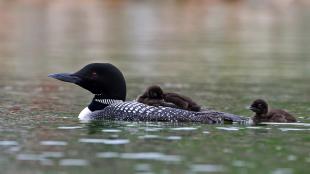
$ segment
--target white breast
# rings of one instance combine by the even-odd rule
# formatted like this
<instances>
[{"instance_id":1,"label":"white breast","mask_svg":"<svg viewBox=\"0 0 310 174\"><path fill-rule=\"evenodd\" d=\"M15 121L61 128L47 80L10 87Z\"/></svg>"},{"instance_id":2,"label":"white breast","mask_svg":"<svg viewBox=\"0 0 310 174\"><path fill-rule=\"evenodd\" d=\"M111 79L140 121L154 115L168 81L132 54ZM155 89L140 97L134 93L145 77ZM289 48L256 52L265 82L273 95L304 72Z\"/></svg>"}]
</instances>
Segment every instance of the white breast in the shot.
<instances>
[{"instance_id":1,"label":"white breast","mask_svg":"<svg viewBox=\"0 0 310 174\"><path fill-rule=\"evenodd\" d=\"M88 107L87 107L83 109L80 113L78 117L80 120L85 121L90 120L90 113L91 115L92 111L90 111Z\"/></svg>"}]
</instances>

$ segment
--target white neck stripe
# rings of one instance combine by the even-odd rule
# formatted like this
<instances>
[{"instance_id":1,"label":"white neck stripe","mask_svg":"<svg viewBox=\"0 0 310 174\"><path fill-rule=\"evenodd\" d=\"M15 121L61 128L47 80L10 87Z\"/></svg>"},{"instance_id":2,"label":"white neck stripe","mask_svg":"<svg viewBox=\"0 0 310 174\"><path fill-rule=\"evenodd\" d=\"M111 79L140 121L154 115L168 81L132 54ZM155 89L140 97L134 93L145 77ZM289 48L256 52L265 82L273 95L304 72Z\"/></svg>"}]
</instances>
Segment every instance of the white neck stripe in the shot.
<instances>
[{"instance_id":1,"label":"white neck stripe","mask_svg":"<svg viewBox=\"0 0 310 174\"><path fill-rule=\"evenodd\" d=\"M122 100L108 99L95 99L95 101L103 104L110 104L122 102Z\"/></svg>"}]
</instances>

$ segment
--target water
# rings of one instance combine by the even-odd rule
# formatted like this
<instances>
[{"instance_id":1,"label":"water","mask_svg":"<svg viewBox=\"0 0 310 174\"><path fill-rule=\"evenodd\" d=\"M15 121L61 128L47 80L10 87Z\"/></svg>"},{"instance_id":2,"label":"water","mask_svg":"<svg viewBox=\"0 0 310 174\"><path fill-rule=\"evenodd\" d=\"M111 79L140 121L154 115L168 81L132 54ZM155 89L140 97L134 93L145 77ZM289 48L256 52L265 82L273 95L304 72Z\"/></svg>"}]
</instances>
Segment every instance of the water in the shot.
<instances>
[{"instance_id":1,"label":"water","mask_svg":"<svg viewBox=\"0 0 310 174\"><path fill-rule=\"evenodd\" d=\"M274 174L309 173L310 155L309 127L310 121L310 69L309 4L307 0L233 1L97 1L72 1L64 0L56 1L0 1L0 10L0 163L1 173L125 173L267 173ZM127 98L134 99L147 85L160 84L165 90L179 92L192 97L196 101L209 108L246 116L253 114L245 108L256 98L266 98L273 108L284 108L294 114L300 122L296 124L264 124L259 126L245 125L219 125L160 123L115 122L109 121L81 123L77 120L77 115L89 102L92 97L88 92L76 86L47 78L47 74L58 72L73 72L91 62L110 62L119 67L126 77L128 93Z\"/></svg>"}]
</instances>

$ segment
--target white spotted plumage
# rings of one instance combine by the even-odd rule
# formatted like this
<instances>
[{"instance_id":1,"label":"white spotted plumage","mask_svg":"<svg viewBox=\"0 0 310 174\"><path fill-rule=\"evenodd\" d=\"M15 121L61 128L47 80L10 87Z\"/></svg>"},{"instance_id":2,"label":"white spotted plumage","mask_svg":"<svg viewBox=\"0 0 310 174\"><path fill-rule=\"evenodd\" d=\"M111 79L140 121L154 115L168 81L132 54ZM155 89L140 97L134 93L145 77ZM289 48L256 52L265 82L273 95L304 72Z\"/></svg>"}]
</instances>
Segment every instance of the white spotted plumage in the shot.
<instances>
[{"instance_id":1,"label":"white spotted plumage","mask_svg":"<svg viewBox=\"0 0 310 174\"><path fill-rule=\"evenodd\" d=\"M209 110L204 111L200 112L196 112L179 109L166 107L158 107L150 106L140 103L133 101L128 102L116 102L109 105L101 110L89 113L87 117L83 116L83 120L84 119L96 120L105 119L115 120L132 121L154 121L187 122L195 122L218 123L223 123L223 117L230 119L236 117L235 115L226 113ZM86 113L85 108L81 113L81 115L83 111L84 115ZM244 122L241 119L236 121ZM78 118L82 118L81 116Z\"/></svg>"}]
</instances>

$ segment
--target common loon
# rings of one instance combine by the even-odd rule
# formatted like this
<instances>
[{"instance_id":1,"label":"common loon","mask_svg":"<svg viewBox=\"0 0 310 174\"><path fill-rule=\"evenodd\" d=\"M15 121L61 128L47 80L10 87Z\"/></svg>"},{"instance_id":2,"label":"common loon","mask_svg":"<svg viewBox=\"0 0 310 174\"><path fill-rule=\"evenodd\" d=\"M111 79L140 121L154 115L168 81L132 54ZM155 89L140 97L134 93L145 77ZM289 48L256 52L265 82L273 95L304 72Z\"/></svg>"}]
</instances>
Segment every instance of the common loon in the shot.
<instances>
[{"instance_id":1,"label":"common loon","mask_svg":"<svg viewBox=\"0 0 310 174\"><path fill-rule=\"evenodd\" d=\"M249 109L256 113L255 114L253 118L254 125L255 124L257 124L261 122L278 122L282 123L291 122L295 122L297 121L296 118L289 113L283 110L279 109L274 109L268 110L268 106L267 102L262 99L256 99L251 105Z\"/></svg>"},{"instance_id":2,"label":"common loon","mask_svg":"<svg viewBox=\"0 0 310 174\"><path fill-rule=\"evenodd\" d=\"M134 101L125 101L126 97L126 84L125 79L120 70L110 63L93 63L87 65L80 70L72 74L64 73L51 74L48 76L63 81L76 84L94 94L94 97L88 106L80 112L79 117L80 120L98 120L105 119L112 120L135 121L155 121L178 122L199 122L212 124L217 123L225 123L223 121L244 123L249 119L232 114L211 110L206 110L198 112L188 111L180 109L167 107L158 107L150 106Z\"/></svg>"}]
</instances>

